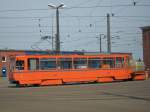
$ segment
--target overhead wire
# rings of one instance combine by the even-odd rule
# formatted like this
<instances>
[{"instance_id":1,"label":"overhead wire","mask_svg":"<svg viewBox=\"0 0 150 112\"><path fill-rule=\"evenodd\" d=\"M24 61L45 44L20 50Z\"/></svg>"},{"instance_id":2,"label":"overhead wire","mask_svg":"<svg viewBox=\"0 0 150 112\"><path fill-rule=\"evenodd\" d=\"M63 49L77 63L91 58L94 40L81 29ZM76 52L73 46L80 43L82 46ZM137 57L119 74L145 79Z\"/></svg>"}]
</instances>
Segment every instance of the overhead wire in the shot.
<instances>
[{"instance_id":1,"label":"overhead wire","mask_svg":"<svg viewBox=\"0 0 150 112\"><path fill-rule=\"evenodd\" d=\"M134 5L132 4L116 4L114 5L101 5L87 6L75 6L63 8L64 9L70 9L83 8L92 8L103 7L107 8L114 7L131 7ZM39 8L35 9L12 9L4 10L0 10L0 12L16 12L29 11L44 11L49 9L47 8ZM140 7L149 7L150 5L150 4L138 4L135 6Z\"/></svg>"},{"instance_id":2,"label":"overhead wire","mask_svg":"<svg viewBox=\"0 0 150 112\"><path fill-rule=\"evenodd\" d=\"M1 15L0 19L37 19L38 20L40 18L44 18L42 19L47 18L48 19L53 17L49 16L42 16L44 17L40 16L42 17L38 16L32 16L34 17L30 16L21 17L13 16L5 17L7 16L3 17L5 16L2 17ZM61 16L59 17L68 18L90 18L88 17L93 18L102 18L107 17L105 15L101 15L100 17L100 15L94 16L90 16L86 15L88 16L82 16L77 15L73 16ZM150 16L144 16L140 15L142 16L130 15L125 15L123 16L112 16L115 18L150 18Z\"/></svg>"},{"instance_id":3,"label":"overhead wire","mask_svg":"<svg viewBox=\"0 0 150 112\"><path fill-rule=\"evenodd\" d=\"M109 5L98 5L100 4L93 6L81 6L83 5L79 6L75 7L76 6L69 7L64 9L69 9L84 8L100 8L98 7L103 8L101 7L110 8L122 7L124 8L129 7L134 5L132 4L133 5L129 4L125 4L111 5L113 4ZM0 17L0 19L35 19L39 20L37 19L41 18L45 19L48 18L48 19L52 17L48 16L43 17L45 16L41 17L36 16L34 17L19 17L15 16L17 17ZM0 12L15 12L30 11L44 11L49 9L23 9L21 10L0 10ZM105 16L90 16L86 15L88 16L84 15L86 16L82 15L84 16L76 15L78 16L61 16L59 17L68 18L100 18L104 17L103 18L107 16L103 15ZM130 16L131 15L123 16L116 16L116 15L113 17L118 18L141 18L139 19L143 18L141 19L145 18L149 18L150 16L132 16L134 15ZM149 4L138 4L135 6L148 7L150 6ZM127 33L125 34L124 32L124 35L133 35L131 34L135 35L140 34L142 33ZM84 33L100 33L98 32L92 32L88 31L90 32L81 32ZM21 33L29 33L31 34L35 32L30 33L32 32L20 32ZM8 34L10 33L11 34L15 32L4 32L2 33L8 33ZM69 27L74 27L72 26L66 26ZM20 33L18 32L16 32L16 33ZM80 27L82 26L81 24ZM63 27L65 26L60 26ZM87 0L89 1L91 0ZM48 27L50 27L49 25ZM98 28L98 25L97 26Z\"/></svg>"}]
</instances>

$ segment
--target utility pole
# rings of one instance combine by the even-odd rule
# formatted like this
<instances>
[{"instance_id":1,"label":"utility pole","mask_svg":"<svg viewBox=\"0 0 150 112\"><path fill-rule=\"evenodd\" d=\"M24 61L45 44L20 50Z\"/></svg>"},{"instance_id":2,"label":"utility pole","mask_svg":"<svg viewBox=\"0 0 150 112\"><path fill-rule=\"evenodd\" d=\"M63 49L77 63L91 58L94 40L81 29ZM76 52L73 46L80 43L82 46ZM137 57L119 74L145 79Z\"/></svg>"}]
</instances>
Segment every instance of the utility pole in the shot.
<instances>
[{"instance_id":1,"label":"utility pole","mask_svg":"<svg viewBox=\"0 0 150 112\"><path fill-rule=\"evenodd\" d=\"M53 14L52 16L52 52L54 49L54 40L53 27Z\"/></svg>"},{"instance_id":2,"label":"utility pole","mask_svg":"<svg viewBox=\"0 0 150 112\"><path fill-rule=\"evenodd\" d=\"M48 6L54 9L56 9L56 39L55 44L56 52L59 53L60 53L60 40L59 27L59 8L65 7L64 6L64 4L61 4L57 6L51 5L53 4L48 4Z\"/></svg>"},{"instance_id":3,"label":"utility pole","mask_svg":"<svg viewBox=\"0 0 150 112\"><path fill-rule=\"evenodd\" d=\"M101 37L101 33L100 35L100 53L102 53L102 48Z\"/></svg>"},{"instance_id":4,"label":"utility pole","mask_svg":"<svg viewBox=\"0 0 150 112\"><path fill-rule=\"evenodd\" d=\"M105 35L103 34L98 35L101 36L96 38L99 38L99 43L100 41L99 46L100 53L102 53L102 37L103 35L105 39Z\"/></svg>"},{"instance_id":5,"label":"utility pole","mask_svg":"<svg viewBox=\"0 0 150 112\"><path fill-rule=\"evenodd\" d=\"M56 52L60 52L60 40L59 27L59 11L57 7L56 9L56 45L55 43L56 47L55 45L56 49Z\"/></svg>"},{"instance_id":6,"label":"utility pole","mask_svg":"<svg viewBox=\"0 0 150 112\"><path fill-rule=\"evenodd\" d=\"M111 53L111 40L110 27L110 14L107 13L107 52L110 53Z\"/></svg>"}]
</instances>

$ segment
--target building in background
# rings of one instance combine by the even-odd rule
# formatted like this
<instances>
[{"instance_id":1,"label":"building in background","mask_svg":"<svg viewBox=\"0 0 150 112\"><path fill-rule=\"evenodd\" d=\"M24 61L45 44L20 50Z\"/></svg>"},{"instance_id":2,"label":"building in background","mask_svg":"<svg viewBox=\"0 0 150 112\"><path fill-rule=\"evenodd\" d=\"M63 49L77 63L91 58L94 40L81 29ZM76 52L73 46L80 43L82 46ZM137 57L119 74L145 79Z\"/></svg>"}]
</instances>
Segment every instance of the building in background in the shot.
<instances>
[{"instance_id":1,"label":"building in background","mask_svg":"<svg viewBox=\"0 0 150 112\"><path fill-rule=\"evenodd\" d=\"M141 27L143 36L143 58L146 68L147 71L148 69L149 73L150 74L150 26L144 26L146 27Z\"/></svg>"},{"instance_id":2,"label":"building in background","mask_svg":"<svg viewBox=\"0 0 150 112\"><path fill-rule=\"evenodd\" d=\"M20 53L20 55L25 53L23 51L9 50L0 50L0 76L6 77L9 72L9 66L10 56L19 55Z\"/></svg>"}]
</instances>

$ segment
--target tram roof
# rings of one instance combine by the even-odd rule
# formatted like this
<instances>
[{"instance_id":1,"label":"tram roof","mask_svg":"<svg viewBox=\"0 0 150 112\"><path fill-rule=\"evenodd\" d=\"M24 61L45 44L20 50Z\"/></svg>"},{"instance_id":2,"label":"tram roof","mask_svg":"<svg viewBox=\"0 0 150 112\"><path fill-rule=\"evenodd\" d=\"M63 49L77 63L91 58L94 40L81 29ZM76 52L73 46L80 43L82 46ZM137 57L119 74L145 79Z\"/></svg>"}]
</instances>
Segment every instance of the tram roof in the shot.
<instances>
[{"instance_id":1,"label":"tram roof","mask_svg":"<svg viewBox=\"0 0 150 112\"><path fill-rule=\"evenodd\" d=\"M89 53L91 54L85 53L87 54L48 54L50 55L46 54L33 54L35 55L32 54L18 55L15 57L25 57L36 58L40 58L38 57L42 58L46 57L45 58L47 57L58 58L64 57L63 58L67 57L65 58L74 57L78 57L82 58L87 57L100 57L98 56L105 57L120 57L118 56L122 57L127 56L132 56L132 54L130 53L110 53L112 54L108 53L94 54Z\"/></svg>"}]
</instances>

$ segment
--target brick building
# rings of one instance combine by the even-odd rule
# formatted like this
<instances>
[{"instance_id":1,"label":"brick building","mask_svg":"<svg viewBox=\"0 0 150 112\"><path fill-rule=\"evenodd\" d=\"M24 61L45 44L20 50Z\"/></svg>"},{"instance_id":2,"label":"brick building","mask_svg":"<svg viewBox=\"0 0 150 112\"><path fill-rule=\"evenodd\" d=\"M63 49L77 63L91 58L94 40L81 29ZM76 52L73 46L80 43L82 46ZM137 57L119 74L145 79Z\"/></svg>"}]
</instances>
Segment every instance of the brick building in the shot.
<instances>
[{"instance_id":1,"label":"brick building","mask_svg":"<svg viewBox=\"0 0 150 112\"><path fill-rule=\"evenodd\" d=\"M7 75L9 71L9 64L10 56L22 54L24 54L24 51L20 51L10 50L0 50L0 76L7 76Z\"/></svg>"},{"instance_id":2,"label":"brick building","mask_svg":"<svg viewBox=\"0 0 150 112\"><path fill-rule=\"evenodd\" d=\"M146 66L146 70L148 70L150 74L150 26L144 26L146 27L141 27L143 35L143 59Z\"/></svg>"}]
</instances>

